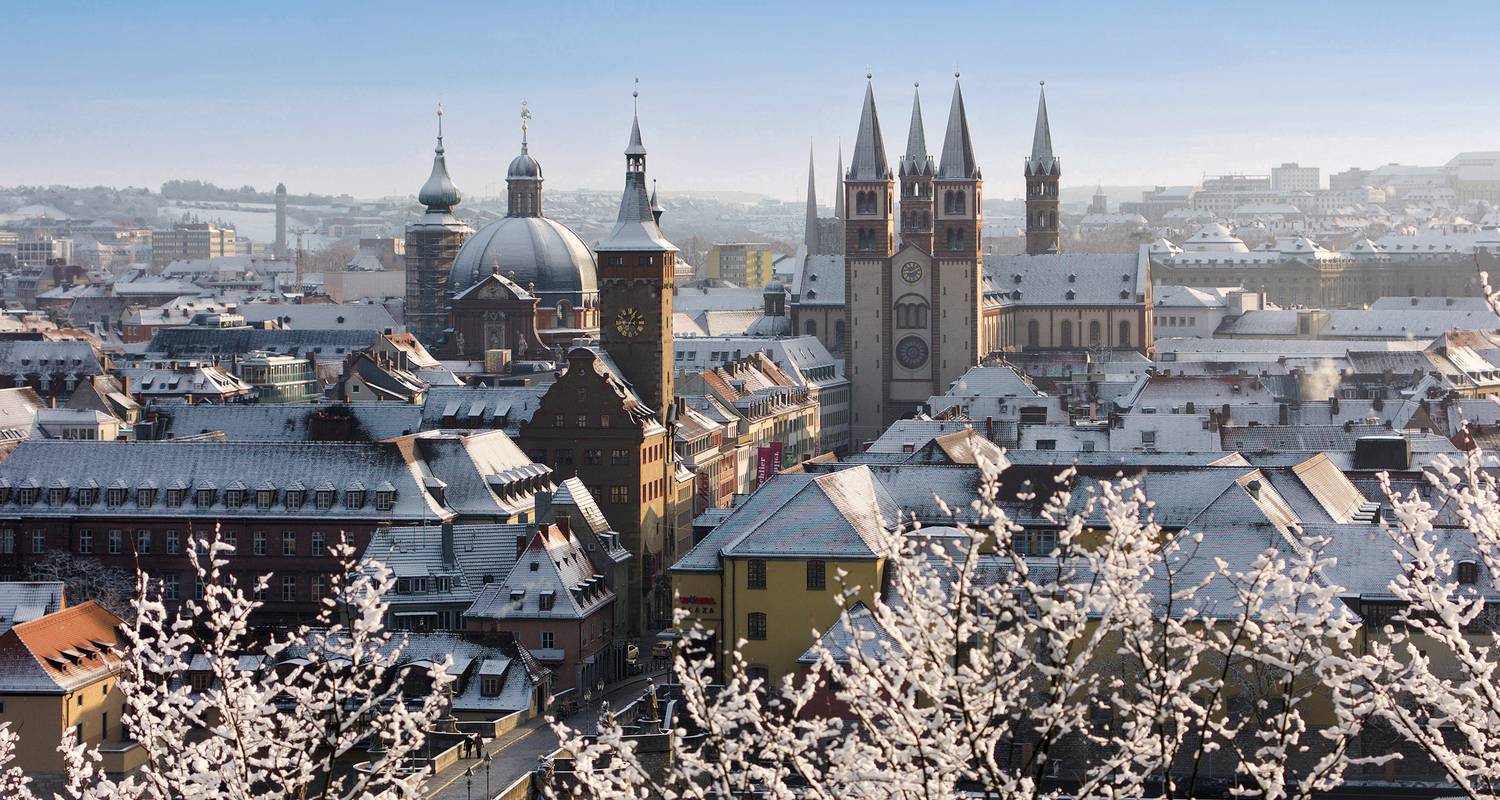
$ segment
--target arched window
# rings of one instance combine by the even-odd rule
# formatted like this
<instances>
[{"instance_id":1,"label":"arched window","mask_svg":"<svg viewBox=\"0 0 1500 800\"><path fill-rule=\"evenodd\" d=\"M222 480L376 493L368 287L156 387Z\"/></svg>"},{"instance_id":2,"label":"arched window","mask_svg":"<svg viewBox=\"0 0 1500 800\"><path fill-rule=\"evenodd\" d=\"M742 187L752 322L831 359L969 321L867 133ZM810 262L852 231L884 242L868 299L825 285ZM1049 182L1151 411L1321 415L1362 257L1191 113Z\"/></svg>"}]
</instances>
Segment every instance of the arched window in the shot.
<instances>
[{"instance_id":1,"label":"arched window","mask_svg":"<svg viewBox=\"0 0 1500 800\"><path fill-rule=\"evenodd\" d=\"M1039 322L1033 319L1027 322L1027 329L1026 346L1033 348L1040 347L1040 329Z\"/></svg>"},{"instance_id":2,"label":"arched window","mask_svg":"<svg viewBox=\"0 0 1500 800\"><path fill-rule=\"evenodd\" d=\"M1101 323L1097 320L1091 320L1088 326L1088 341L1090 346L1097 346L1101 343L1102 331Z\"/></svg>"},{"instance_id":3,"label":"arched window","mask_svg":"<svg viewBox=\"0 0 1500 800\"><path fill-rule=\"evenodd\" d=\"M1070 348L1073 346L1073 334L1072 323L1068 320L1063 320L1060 325L1059 347Z\"/></svg>"},{"instance_id":4,"label":"arched window","mask_svg":"<svg viewBox=\"0 0 1500 800\"><path fill-rule=\"evenodd\" d=\"M1117 346L1122 347L1131 347L1131 327L1129 321L1122 320L1119 324L1119 333Z\"/></svg>"},{"instance_id":5,"label":"arched window","mask_svg":"<svg viewBox=\"0 0 1500 800\"><path fill-rule=\"evenodd\" d=\"M811 336L815 336L817 332L817 328L816 321L812 319L805 320L805 334Z\"/></svg>"},{"instance_id":6,"label":"arched window","mask_svg":"<svg viewBox=\"0 0 1500 800\"><path fill-rule=\"evenodd\" d=\"M929 307L925 300L915 295L908 295L897 302L895 309L896 326L900 329L922 329L928 327L928 315Z\"/></svg>"},{"instance_id":7,"label":"arched window","mask_svg":"<svg viewBox=\"0 0 1500 800\"><path fill-rule=\"evenodd\" d=\"M952 212L957 214L961 214L965 213L966 203L966 198L965 193L961 190L954 193L954 200Z\"/></svg>"},{"instance_id":8,"label":"arched window","mask_svg":"<svg viewBox=\"0 0 1500 800\"><path fill-rule=\"evenodd\" d=\"M951 213L953 208L953 192L949 190L944 192L944 202L943 207L944 213Z\"/></svg>"}]
</instances>

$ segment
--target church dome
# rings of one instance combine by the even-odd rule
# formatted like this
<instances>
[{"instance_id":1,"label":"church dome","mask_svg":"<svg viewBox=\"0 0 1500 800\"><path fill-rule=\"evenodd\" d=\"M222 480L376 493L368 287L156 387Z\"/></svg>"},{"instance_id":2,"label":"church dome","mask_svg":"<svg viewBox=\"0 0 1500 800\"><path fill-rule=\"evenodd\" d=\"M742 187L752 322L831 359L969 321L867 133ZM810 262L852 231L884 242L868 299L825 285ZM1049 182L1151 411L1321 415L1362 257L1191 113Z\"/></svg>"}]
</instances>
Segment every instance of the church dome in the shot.
<instances>
[{"instance_id":1,"label":"church dome","mask_svg":"<svg viewBox=\"0 0 1500 800\"><path fill-rule=\"evenodd\" d=\"M764 315L754 320L746 329L745 333L747 336L768 338L788 336L792 335L791 321L788 317L780 315Z\"/></svg>"},{"instance_id":2,"label":"church dome","mask_svg":"<svg viewBox=\"0 0 1500 800\"><path fill-rule=\"evenodd\" d=\"M507 170L507 180L514 179L529 179L542 180L542 172L539 162L527 153L523 146L523 152L517 156L511 161Z\"/></svg>"},{"instance_id":3,"label":"church dome","mask_svg":"<svg viewBox=\"0 0 1500 800\"><path fill-rule=\"evenodd\" d=\"M596 264L590 250L575 233L560 223L541 216L512 216L496 220L482 227L464 243L454 261L450 274L449 290L457 294L491 273L498 273L538 295L544 307L565 300L579 307L592 300L598 289Z\"/></svg>"}]
</instances>

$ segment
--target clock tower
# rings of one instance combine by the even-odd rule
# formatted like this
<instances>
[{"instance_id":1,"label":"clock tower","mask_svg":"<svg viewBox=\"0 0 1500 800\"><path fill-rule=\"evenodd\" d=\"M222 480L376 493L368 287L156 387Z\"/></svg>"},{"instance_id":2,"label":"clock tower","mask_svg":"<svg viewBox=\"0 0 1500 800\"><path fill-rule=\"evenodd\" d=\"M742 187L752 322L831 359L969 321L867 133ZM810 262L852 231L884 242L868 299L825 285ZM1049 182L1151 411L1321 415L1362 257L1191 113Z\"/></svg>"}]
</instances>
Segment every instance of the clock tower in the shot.
<instances>
[{"instance_id":1,"label":"clock tower","mask_svg":"<svg viewBox=\"0 0 1500 800\"><path fill-rule=\"evenodd\" d=\"M659 422L666 424L673 401L673 281L677 248L662 236L648 192L645 171L646 150L642 142L637 112L626 151L625 185L615 226L608 237L596 247L600 285L600 334L603 348Z\"/></svg>"}]
</instances>

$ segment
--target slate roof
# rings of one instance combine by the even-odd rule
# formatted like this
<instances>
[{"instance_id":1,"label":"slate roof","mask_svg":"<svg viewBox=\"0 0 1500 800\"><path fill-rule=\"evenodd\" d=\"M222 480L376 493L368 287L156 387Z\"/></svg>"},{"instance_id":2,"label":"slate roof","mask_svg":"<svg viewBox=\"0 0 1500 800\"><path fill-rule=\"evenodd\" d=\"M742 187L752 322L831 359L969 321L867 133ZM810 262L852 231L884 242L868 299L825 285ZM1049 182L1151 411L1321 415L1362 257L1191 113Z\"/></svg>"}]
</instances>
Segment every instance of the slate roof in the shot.
<instances>
[{"instance_id":1,"label":"slate roof","mask_svg":"<svg viewBox=\"0 0 1500 800\"><path fill-rule=\"evenodd\" d=\"M134 492L124 507L109 507L102 496L90 506L79 506L75 491L62 506L47 505L45 496L29 506L20 506L21 491L12 490L0 511L58 518L114 517L134 513L221 518L256 518L291 516L310 519L421 520L441 521L453 513L436 506L418 480L416 469L395 443L218 442L210 441L127 442L31 440L21 443L0 466L0 479L16 489L29 484L44 488L56 483L77 489L91 480L102 488L129 475L128 488L148 479L158 488L154 504L141 509ZM228 508L224 489L237 481L254 488L267 481L282 491L299 481L310 494L299 509L286 509L282 493L269 510L259 510L251 497L240 508ZM389 482L397 493L390 511L378 511L370 488L362 508L346 509L342 493L357 483L373 488ZM200 509L191 492L180 507L167 506L168 485L178 480L190 488L216 488L214 505ZM341 494L329 509L317 509L311 490L326 482Z\"/></svg>"},{"instance_id":2,"label":"slate roof","mask_svg":"<svg viewBox=\"0 0 1500 800\"><path fill-rule=\"evenodd\" d=\"M1352 452L1358 439L1363 436L1388 435L1393 431L1384 425L1352 424L1347 427L1340 425L1303 425L1223 426L1220 431L1224 449L1250 453L1301 451L1311 452L1324 451ZM1402 433L1411 444L1413 453L1457 453L1457 449L1445 437L1409 432Z\"/></svg>"},{"instance_id":3,"label":"slate roof","mask_svg":"<svg viewBox=\"0 0 1500 800\"><path fill-rule=\"evenodd\" d=\"M1039 397L1044 396L1026 376L1012 366L1006 365L978 365L970 368L950 385L944 395L951 397Z\"/></svg>"},{"instance_id":4,"label":"slate roof","mask_svg":"<svg viewBox=\"0 0 1500 800\"><path fill-rule=\"evenodd\" d=\"M263 404L209 404L170 404L155 409L169 437L185 437L215 431L224 433L227 441L249 442L258 441L308 441L311 437L311 418L318 413L334 412L351 416L368 440L376 441L413 433L423 428L422 408L410 404L386 403L325 404L313 403Z\"/></svg>"},{"instance_id":5,"label":"slate roof","mask_svg":"<svg viewBox=\"0 0 1500 800\"><path fill-rule=\"evenodd\" d=\"M533 508L535 492L551 490L550 468L533 462L503 430L477 432L427 431L396 439L394 443L417 456L411 460L422 478L435 477L445 482L444 496L447 507L465 518L508 518Z\"/></svg>"},{"instance_id":6,"label":"slate roof","mask_svg":"<svg viewBox=\"0 0 1500 800\"><path fill-rule=\"evenodd\" d=\"M578 538L554 524L538 527L504 579L483 589L466 613L466 617L493 619L542 619L581 620L615 600L615 593L596 569Z\"/></svg>"},{"instance_id":7,"label":"slate roof","mask_svg":"<svg viewBox=\"0 0 1500 800\"><path fill-rule=\"evenodd\" d=\"M96 350L89 342L76 340L8 340L0 340L0 375L17 376L30 374L67 373L77 376L97 375L104 371Z\"/></svg>"},{"instance_id":8,"label":"slate roof","mask_svg":"<svg viewBox=\"0 0 1500 800\"><path fill-rule=\"evenodd\" d=\"M148 353L169 358L178 357L223 355L261 351L276 354L305 356L311 354L322 360L342 360L343 356L370 347L381 334L380 330L339 329L335 330L305 329L210 328L185 326L186 327L156 329L146 349Z\"/></svg>"},{"instance_id":9,"label":"slate roof","mask_svg":"<svg viewBox=\"0 0 1500 800\"><path fill-rule=\"evenodd\" d=\"M845 257L841 255L810 255L805 258L800 276L797 282L798 292L795 304L803 306L841 306L845 304Z\"/></svg>"},{"instance_id":10,"label":"slate roof","mask_svg":"<svg viewBox=\"0 0 1500 800\"><path fill-rule=\"evenodd\" d=\"M16 624L33 620L62 609L64 601L64 584L60 582L24 581L0 581L0 635Z\"/></svg>"},{"instance_id":11,"label":"slate roof","mask_svg":"<svg viewBox=\"0 0 1500 800\"><path fill-rule=\"evenodd\" d=\"M871 559L883 557L887 553L886 535L897 523L900 507L894 503L868 467L861 466L819 475L789 473L775 475L732 512L730 516L671 568L680 571L718 571L721 555L737 557L818 557L848 559Z\"/></svg>"},{"instance_id":12,"label":"slate roof","mask_svg":"<svg viewBox=\"0 0 1500 800\"><path fill-rule=\"evenodd\" d=\"M529 524L472 524L452 526L453 562L445 560L442 526L402 526L378 529L362 555L362 562L383 562L399 577L429 577L429 592L420 594L391 594L387 596L393 611L400 611L403 605L460 604L467 608L487 585L500 581L509 573L516 560L517 538L529 536ZM438 593L431 579L444 576L451 578L450 591Z\"/></svg>"},{"instance_id":13,"label":"slate roof","mask_svg":"<svg viewBox=\"0 0 1500 800\"><path fill-rule=\"evenodd\" d=\"M499 428L514 436L519 435L521 423L530 421L549 386L512 386L434 386L429 388L421 410L422 428L472 429Z\"/></svg>"},{"instance_id":14,"label":"slate roof","mask_svg":"<svg viewBox=\"0 0 1500 800\"><path fill-rule=\"evenodd\" d=\"M237 306L236 311L248 323L274 321L293 329L339 330L350 329L379 332L400 327L392 315L383 305L376 303L310 303L302 304L280 303L245 303Z\"/></svg>"},{"instance_id":15,"label":"slate roof","mask_svg":"<svg viewBox=\"0 0 1500 800\"><path fill-rule=\"evenodd\" d=\"M1118 254L1087 254L1067 253L1009 256L986 256L983 267L986 296L1008 305L1050 305L1113 306L1143 303L1148 292L1150 278L1149 255L1143 246L1138 253Z\"/></svg>"}]
</instances>

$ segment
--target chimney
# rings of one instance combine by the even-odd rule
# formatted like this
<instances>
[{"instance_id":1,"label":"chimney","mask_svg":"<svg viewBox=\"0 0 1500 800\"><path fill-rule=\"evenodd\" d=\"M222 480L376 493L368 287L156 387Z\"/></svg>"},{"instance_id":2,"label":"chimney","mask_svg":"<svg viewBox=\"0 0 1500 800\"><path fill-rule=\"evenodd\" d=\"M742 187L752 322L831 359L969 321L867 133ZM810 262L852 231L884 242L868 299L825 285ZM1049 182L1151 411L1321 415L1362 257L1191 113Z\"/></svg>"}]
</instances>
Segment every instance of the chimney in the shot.
<instances>
[{"instance_id":1,"label":"chimney","mask_svg":"<svg viewBox=\"0 0 1500 800\"><path fill-rule=\"evenodd\" d=\"M986 438L993 441L994 437L994 421L992 416L987 416L985 420Z\"/></svg>"},{"instance_id":2,"label":"chimney","mask_svg":"<svg viewBox=\"0 0 1500 800\"><path fill-rule=\"evenodd\" d=\"M1336 417L1340 412L1340 407L1339 398L1336 396L1331 396L1329 400L1331 415Z\"/></svg>"},{"instance_id":3,"label":"chimney","mask_svg":"<svg viewBox=\"0 0 1500 800\"><path fill-rule=\"evenodd\" d=\"M1191 415L1196 413L1196 407L1194 401L1186 401L1185 406L1185 413Z\"/></svg>"},{"instance_id":4,"label":"chimney","mask_svg":"<svg viewBox=\"0 0 1500 800\"><path fill-rule=\"evenodd\" d=\"M519 558L524 552L527 544L528 538L526 534L517 534L515 538L516 557Z\"/></svg>"},{"instance_id":5,"label":"chimney","mask_svg":"<svg viewBox=\"0 0 1500 800\"><path fill-rule=\"evenodd\" d=\"M1287 403L1282 403L1278 405L1278 423L1283 426L1289 425L1289 409Z\"/></svg>"},{"instance_id":6,"label":"chimney","mask_svg":"<svg viewBox=\"0 0 1500 800\"><path fill-rule=\"evenodd\" d=\"M443 560L445 565L451 565L456 563L456 556L454 538L454 525L450 522L444 522L441 526L441 543Z\"/></svg>"},{"instance_id":7,"label":"chimney","mask_svg":"<svg viewBox=\"0 0 1500 800\"><path fill-rule=\"evenodd\" d=\"M1226 403L1221 405L1220 416L1220 424L1226 426L1231 424L1230 404Z\"/></svg>"},{"instance_id":8,"label":"chimney","mask_svg":"<svg viewBox=\"0 0 1500 800\"><path fill-rule=\"evenodd\" d=\"M1246 489L1252 497L1259 498L1262 486L1260 480L1250 480L1245 486Z\"/></svg>"},{"instance_id":9,"label":"chimney","mask_svg":"<svg viewBox=\"0 0 1500 800\"><path fill-rule=\"evenodd\" d=\"M564 510L559 510L555 517L554 523L558 530L566 537L571 536L571 518L569 513Z\"/></svg>"}]
</instances>

